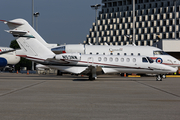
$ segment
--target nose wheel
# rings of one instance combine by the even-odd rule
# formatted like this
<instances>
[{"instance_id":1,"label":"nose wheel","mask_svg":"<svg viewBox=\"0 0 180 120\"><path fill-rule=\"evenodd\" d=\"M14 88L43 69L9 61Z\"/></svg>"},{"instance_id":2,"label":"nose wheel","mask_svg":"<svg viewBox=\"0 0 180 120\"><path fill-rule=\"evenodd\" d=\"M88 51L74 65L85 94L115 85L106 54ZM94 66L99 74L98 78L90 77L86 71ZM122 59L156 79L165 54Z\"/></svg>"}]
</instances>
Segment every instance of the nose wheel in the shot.
<instances>
[{"instance_id":1,"label":"nose wheel","mask_svg":"<svg viewBox=\"0 0 180 120\"><path fill-rule=\"evenodd\" d=\"M163 73L162 78L165 79L166 77L165 73L164 75Z\"/></svg>"}]
</instances>

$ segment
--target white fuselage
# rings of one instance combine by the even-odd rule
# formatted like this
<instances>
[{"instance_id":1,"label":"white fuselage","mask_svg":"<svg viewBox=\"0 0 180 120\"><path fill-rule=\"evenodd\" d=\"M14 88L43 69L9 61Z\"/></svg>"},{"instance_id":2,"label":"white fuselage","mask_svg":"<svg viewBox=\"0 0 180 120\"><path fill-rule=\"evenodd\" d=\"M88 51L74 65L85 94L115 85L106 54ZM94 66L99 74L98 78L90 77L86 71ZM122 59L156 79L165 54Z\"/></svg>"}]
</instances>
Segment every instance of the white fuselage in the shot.
<instances>
[{"instance_id":1,"label":"white fuselage","mask_svg":"<svg viewBox=\"0 0 180 120\"><path fill-rule=\"evenodd\" d=\"M130 45L122 46L115 46L97 45L89 45L75 44L72 44L68 45L64 45L57 47L51 49L53 52L58 54L61 53L69 53L76 52L84 54L91 54L108 55L125 55L136 56L143 55L148 56L154 60L155 62L160 63L167 65L169 65L175 67L180 66L180 61L177 59L169 55L160 49L155 47L145 46L134 46Z\"/></svg>"},{"instance_id":2,"label":"white fuselage","mask_svg":"<svg viewBox=\"0 0 180 120\"><path fill-rule=\"evenodd\" d=\"M17 57L15 51L14 51L12 52L5 53L0 55L0 57L4 58L8 61L7 62L8 65L13 65L17 64L20 60L20 58L18 55ZM12 48L4 47L0 47L0 53L3 52L11 50L14 50Z\"/></svg>"},{"instance_id":3,"label":"white fuselage","mask_svg":"<svg viewBox=\"0 0 180 120\"><path fill-rule=\"evenodd\" d=\"M115 55L81 55L77 53L71 53L67 54L61 54L56 56L55 59L58 60L64 61L67 62L62 64L56 65L48 65L49 67L54 68L68 72L74 73L78 74L85 70L89 67L91 66L96 68L101 67L102 71L105 73L119 73L123 72L130 73L148 73L161 74L172 73L177 71L177 69L166 65L155 63L156 62L150 63L150 61L144 56L129 56L119 55L121 56Z\"/></svg>"}]
</instances>

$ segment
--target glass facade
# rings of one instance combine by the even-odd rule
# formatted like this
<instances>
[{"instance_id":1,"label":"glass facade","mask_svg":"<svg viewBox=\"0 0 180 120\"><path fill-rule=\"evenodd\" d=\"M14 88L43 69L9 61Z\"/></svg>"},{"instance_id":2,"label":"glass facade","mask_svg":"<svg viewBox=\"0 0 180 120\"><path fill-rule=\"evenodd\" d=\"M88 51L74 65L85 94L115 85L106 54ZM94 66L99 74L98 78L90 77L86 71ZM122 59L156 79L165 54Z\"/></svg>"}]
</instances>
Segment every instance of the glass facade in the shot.
<instances>
[{"instance_id":1,"label":"glass facade","mask_svg":"<svg viewBox=\"0 0 180 120\"><path fill-rule=\"evenodd\" d=\"M172 0L135 0L135 44L138 45L147 45L151 46L159 41L157 35L159 35L161 39L175 39L175 35L177 39L180 38L180 31L179 33L180 25L180 0L176 0L176 14L175 11L174 1ZM133 29L133 0L102 0L102 8L99 13L98 17L98 21L97 23L98 27L97 34L96 33L96 25L94 22L89 32L89 35L87 35L85 43L90 43L95 44L96 42L96 34L98 37L98 44L103 45L107 43L110 45L123 45L130 44L132 43ZM175 13L176 15L176 21L175 18ZM127 36L128 34L129 38ZM176 33L175 30L176 28Z\"/></svg>"}]
</instances>

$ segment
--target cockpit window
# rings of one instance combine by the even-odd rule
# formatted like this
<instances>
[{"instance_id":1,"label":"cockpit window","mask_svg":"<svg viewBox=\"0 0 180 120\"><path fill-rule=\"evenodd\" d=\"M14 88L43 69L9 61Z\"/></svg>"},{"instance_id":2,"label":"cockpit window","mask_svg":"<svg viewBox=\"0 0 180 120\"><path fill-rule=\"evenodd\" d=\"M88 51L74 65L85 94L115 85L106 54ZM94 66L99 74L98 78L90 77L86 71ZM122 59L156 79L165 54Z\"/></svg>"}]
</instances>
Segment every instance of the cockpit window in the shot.
<instances>
[{"instance_id":1,"label":"cockpit window","mask_svg":"<svg viewBox=\"0 0 180 120\"><path fill-rule=\"evenodd\" d=\"M146 58L144 56L142 59L142 62L148 62Z\"/></svg>"},{"instance_id":2,"label":"cockpit window","mask_svg":"<svg viewBox=\"0 0 180 120\"><path fill-rule=\"evenodd\" d=\"M149 57L147 57L148 61L151 63L155 62L153 61L155 60L153 60Z\"/></svg>"},{"instance_id":3,"label":"cockpit window","mask_svg":"<svg viewBox=\"0 0 180 120\"><path fill-rule=\"evenodd\" d=\"M162 51L154 51L153 54L156 55L168 55L166 52Z\"/></svg>"}]
</instances>

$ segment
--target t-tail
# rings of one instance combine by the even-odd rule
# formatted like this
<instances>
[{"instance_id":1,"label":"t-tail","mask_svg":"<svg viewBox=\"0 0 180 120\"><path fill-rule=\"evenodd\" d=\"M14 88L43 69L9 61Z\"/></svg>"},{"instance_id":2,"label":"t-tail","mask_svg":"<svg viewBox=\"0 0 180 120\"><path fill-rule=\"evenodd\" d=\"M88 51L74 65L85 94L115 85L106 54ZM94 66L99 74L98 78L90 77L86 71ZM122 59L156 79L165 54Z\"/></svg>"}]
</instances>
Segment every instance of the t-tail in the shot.
<instances>
[{"instance_id":1,"label":"t-tail","mask_svg":"<svg viewBox=\"0 0 180 120\"><path fill-rule=\"evenodd\" d=\"M7 30L5 31L10 33L15 37L22 37L35 38L44 45L49 48L52 48L57 46L57 44L48 44L34 29L26 20L22 19L16 19L8 21L2 20L0 20L1 21L8 25L8 26L10 30Z\"/></svg>"}]
</instances>

